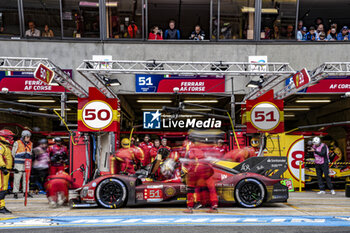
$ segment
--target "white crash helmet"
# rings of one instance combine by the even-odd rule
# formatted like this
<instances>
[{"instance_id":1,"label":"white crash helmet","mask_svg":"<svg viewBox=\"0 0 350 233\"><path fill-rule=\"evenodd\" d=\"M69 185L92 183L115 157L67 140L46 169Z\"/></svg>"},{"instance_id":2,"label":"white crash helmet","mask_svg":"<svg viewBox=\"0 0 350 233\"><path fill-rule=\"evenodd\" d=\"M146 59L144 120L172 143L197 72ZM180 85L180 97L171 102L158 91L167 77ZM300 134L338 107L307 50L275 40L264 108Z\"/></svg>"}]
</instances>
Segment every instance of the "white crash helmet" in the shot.
<instances>
[{"instance_id":1,"label":"white crash helmet","mask_svg":"<svg viewBox=\"0 0 350 233\"><path fill-rule=\"evenodd\" d=\"M23 138L27 136L30 137L31 137L31 132L28 130L23 130L21 134L21 138L22 136Z\"/></svg>"},{"instance_id":2,"label":"white crash helmet","mask_svg":"<svg viewBox=\"0 0 350 233\"><path fill-rule=\"evenodd\" d=\"M174 172L176 163L174 163L176 162L172 159L169 158L165 160L161 166L161 174L167 178L170 178Z\"/></svg>"},{"instance_id":3,"label":"white crash helmet","mask_svg":"<svg viewBox=\"0 0 350 233\"><path fill-rule=\"evenodd\" d=\"M315 145L319 145L321 143L321 139L318 137L314 137L312 141L313 144Z\"/></svg>"}]
</instances>

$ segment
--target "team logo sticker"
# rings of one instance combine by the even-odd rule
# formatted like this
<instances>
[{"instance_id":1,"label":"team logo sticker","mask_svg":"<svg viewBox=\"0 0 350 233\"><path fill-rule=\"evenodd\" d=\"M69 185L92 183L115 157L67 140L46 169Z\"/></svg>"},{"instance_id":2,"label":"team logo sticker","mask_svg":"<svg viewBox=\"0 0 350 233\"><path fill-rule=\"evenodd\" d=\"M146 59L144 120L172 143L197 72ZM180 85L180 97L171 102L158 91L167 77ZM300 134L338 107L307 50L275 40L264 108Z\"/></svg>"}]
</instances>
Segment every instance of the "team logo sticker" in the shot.
<instances>
[{"instance_id":1,"label":"team logo sticker","mask_svg":"<svg viewBox=\"0 0 350 233\"><path fill-rule=\"evenodd\" d=\"M165 192L166 196L170 197L174 196L176 191L174 187L167 187L165 190Z\"/></svg>"}]
</instances>

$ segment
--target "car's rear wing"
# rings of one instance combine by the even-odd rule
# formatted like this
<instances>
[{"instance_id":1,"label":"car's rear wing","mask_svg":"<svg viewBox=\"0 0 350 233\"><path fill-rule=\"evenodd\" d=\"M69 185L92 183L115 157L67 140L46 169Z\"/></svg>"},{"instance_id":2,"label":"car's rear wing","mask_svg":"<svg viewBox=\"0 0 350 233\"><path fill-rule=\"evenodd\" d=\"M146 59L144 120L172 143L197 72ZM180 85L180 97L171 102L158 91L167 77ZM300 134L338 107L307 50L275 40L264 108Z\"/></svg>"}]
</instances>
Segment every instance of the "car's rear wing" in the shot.
<instances>
[{"instance_id":1,"label":"car's rear wing","mask_svg":"<svg viewBox=\"0 0 350 233\"><path fill-rule=\"evenodd\" d=\"M261 156L263 157L251 157L231 169L238 171L239 173L248 172L249 172L255 173L277 179L282 177L280 176L288 169L287 162L287 158L285 157L271 156L265 156L267 157Z\"/></svg>"}]
</instances>

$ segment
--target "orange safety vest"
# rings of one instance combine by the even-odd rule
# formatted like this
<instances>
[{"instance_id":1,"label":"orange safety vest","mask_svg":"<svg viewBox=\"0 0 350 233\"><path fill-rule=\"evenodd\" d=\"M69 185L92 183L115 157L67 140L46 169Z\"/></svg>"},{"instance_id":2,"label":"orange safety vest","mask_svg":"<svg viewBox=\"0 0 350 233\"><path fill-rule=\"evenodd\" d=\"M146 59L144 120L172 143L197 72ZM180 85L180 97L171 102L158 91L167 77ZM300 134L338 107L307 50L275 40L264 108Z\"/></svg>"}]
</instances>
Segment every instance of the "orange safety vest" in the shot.
<instances>
[{"instance_id":1,"label":"orange safety vest","mask_svg":"<svg viewBox=\"0 0 350 233\"><path fill-rule=\"evenodd\" d=\"M29 142L25 144L22 140L17 140L18 147L15 155L15 159L14 162L20 164L24 164L25 159L31 159L32 145L33 145L32 142Z\"/></svg>"}]
</instances>

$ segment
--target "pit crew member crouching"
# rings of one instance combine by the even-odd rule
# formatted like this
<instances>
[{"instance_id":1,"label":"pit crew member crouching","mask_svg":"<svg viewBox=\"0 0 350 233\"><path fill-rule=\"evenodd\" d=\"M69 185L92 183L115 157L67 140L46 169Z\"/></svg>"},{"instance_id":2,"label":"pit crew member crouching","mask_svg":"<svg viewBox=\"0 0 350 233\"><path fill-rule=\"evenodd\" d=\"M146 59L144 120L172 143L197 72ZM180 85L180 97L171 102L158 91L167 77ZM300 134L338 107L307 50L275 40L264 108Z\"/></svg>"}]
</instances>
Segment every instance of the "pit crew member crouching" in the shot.
<instances>
[{"instance_id":1,"label":"pit crew member crouching","mask_svg":"<svg viewBox=\"0 0 350 233\"><path fill-rule=\"evenodd\" d=\"M79 185L75 184L72 177L63 171L59 171L56 175L52 175L48 177L48 180L45 185L47 193L49 204L50 207L54 208L58 206L61 206L67 202L68 198L68 190L71 189L79 188Z\"/></svg>"}]
</instances>

